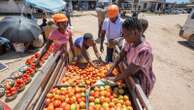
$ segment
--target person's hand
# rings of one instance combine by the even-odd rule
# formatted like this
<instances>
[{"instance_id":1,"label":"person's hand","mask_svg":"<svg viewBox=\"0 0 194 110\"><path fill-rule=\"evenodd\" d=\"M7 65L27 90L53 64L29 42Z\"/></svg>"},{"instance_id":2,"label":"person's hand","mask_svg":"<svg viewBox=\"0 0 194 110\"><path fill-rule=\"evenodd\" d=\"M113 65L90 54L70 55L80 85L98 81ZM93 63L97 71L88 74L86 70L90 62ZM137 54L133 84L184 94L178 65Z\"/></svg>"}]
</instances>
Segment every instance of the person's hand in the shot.
<instances>
[{"instance_id":1,"label":"person's hand","mask_svg":"<svg viewBox=\"0 0 194 110\"><path fill-rule=\"evenodd\" d=\"M100 47L100 51L103 52L104 50L104 48L102 44Z\"/></svg>"},{"instance_id":2,"label":"person's hand","mask_svg":"<svg viewBox=\"0 0 194 110\"><path fill-rule=\"evenodd\" d=\"M78 58L77 57L73 57L72 59L72 63L76 63Z\"/></svg>"},{"instance_id":3,"label":"person's hand","mask_svg":"<svg viewBox=\"0 0 194 110\"><path fill-rule=\"evenodd\" d=\"M99 68L99 66L95 64L92 63L92 66L97 69Z\"/></svg>"},{"instance_id":4,"label":"person's hand","mask_svg":"<svg viewBox=\"0 0 194 110\"><path fill-rule=\"evenodd\" d=\"M112 69L109 69L106 75L106 77L108 77L112 76Z\"/></svg>"},{"instance_id":5,"label":"person's hand","mask_svg":"<svg viewBox=\"0 0 194 110\"><path fill-rule=\"evenodd\" d=\"M123 74L119 74L113 81L115 82L121 80L123 80L128 77L126 73L121 73Z\"/></svg>"},{"instance_id":6,"label":"person's hand","mask_svg":"<svg viewBox=\"0 0 194 110\"><path fill-rule=\"evenodd\" d=\"M98 69L99 67L93 63L94 62L89 61L89 64L95 68Z\"/></svg>"},{"instance_id":7,"label":"person's hand","mask_svg":"<svg viewBox=\"0 0 194 110\"><path fill-rule=\"evenodd\" d=\"M77 57L73 57L72 60L74 62L76 62L78 58Z\"/></svg>"}]
</instances>

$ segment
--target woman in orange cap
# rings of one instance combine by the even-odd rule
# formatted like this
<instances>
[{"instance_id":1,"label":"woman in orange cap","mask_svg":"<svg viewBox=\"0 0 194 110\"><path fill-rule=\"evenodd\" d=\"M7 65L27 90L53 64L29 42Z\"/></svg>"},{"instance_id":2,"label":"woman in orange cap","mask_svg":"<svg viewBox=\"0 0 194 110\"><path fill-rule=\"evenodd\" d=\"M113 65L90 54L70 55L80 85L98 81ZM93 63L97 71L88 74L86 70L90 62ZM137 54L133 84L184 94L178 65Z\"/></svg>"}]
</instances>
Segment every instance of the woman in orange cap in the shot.
<instances>
[{"instance_id":1,"label":"woman in orange cap","mask_svg":"<svg viewBox=\"0 0 194 110\"><path fill-rule=\"evenodd\" d=\"M70 47L72 51L73 57L74 55L73 43L72 38L72 32L70 28L68 26L68 19L64 14L60 14L60 13L58 14L54 14L52 17L52 18L57 26L57 29L56 29L50 33L49 37L48 38L51 44L51 40L53 43L54 47L54 51L56 52L60 50L64 51L66 52L68 48L67 49L69 43L70 45Z\"/></svg>"},{"instance_id":2,"label":"woman in orange cap","mask_svg":"<svg viewBox=\"0 0 194 110\"><path fill-rule=\"evenodd\" d=\"M100 49L102 53L104 49L103 44L105 36L106 36L108 42L107 51L106 60L109 64L109 62L113 62L112 55L113 57L113 52L116 44L119 44L119 46L122 46L122 42L120 42L121 40L120 41L121 36L123 19L119 16L119 7L116 5L109 5L107 9L107 17L109 17L105 19L103 23L101 35L101 42Z\"/></svg>"}]
</instances>

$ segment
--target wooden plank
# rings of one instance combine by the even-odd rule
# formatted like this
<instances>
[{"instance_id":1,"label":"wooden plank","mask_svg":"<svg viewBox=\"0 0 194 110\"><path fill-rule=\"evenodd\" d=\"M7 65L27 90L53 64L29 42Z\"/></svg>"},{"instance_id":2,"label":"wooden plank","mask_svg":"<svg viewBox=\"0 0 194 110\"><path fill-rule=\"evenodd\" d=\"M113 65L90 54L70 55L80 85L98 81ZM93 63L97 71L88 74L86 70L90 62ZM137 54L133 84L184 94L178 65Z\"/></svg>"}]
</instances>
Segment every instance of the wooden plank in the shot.
<instances>
[{"instance_id":1,"label":"wooden plank","mask_svg":"<svg viewBox=\"0 0 194 110\"><path fill-rule=\"evenodd\" d=\"M147 97L144 93L140 85L138 84L134 85L136 86L136 92L139 98L140 102L140 103L144 103L142 104L146 109L147 110L154 110L150 103L150 102Z\"/></svg>"},{"instance_id":2,"label":"wooden plank","mask_svg":"<svg viewBox=\"0 0 194 110\"><path fill-rule=\"evenodd\" d=\"M56 67L51 75L50 79L49 79L45 88L44 87L44 91L42 91L42 92L39 98L38 98L36 103L34 107L33 106L33 110L39 110L43 107L44 99L46 95L50 89L52 87L55 80L55 79L59 73L60 66L61 68L63 64L62 65L63 61L61 58L58 62Z\"/></svg>"},{"instance_id":3,"label":"wooden plank","mask_svg":"<svg viewBox=\"0 0 194 110\"><path fill-rule=\"evenodd\" d=\"M35 78L33 82L26 92L24 93L22 98L18 100L17 100L16 104L17 103L16 107L12 108L15 110L26 110L27 107L30 102L38 91L38 90L40 87L43 79L44 79L52 65L53 65L56 59L58 58L59 54L58 52L57 55L53 56L54 55L49 56L49 57L46 63L45 63L37 74L37 78L36 79ZM44 73L43 71L44 69Z\"/></svg>"},{"instance_id":4,"label":"wooden plank","mask_svg":"<svg viewBox=\"0 0 194 110\"><path fill-rule=\"evenodd\" d=\"M137 110L142 110L143 109L141 105L137 102L140 102L138 100L140 99L138 99L135 91L135 87L134 82L135 81L131 80L131 78L127 79L125 81L128 88L129 93L130 92L132 100L133 106L134 104L134 109Z\"/></svg>"}]
</instances>

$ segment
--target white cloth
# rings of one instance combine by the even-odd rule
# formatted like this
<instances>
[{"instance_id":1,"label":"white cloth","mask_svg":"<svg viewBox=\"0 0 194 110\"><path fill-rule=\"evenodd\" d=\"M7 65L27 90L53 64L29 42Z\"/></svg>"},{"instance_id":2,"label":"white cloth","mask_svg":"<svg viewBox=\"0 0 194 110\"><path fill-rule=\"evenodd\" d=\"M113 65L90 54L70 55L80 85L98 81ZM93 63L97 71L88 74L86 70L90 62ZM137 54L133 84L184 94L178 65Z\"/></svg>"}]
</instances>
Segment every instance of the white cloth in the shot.
<instances>
[{"instance_id":1,"label":"white cloth","mask_svg":"<svg viewBox=\"0 0 194 110\"><path fill-rule=\"evenodd\" d=\"M109 18L106 18L103 23L102 30L106 31L106 34L107 40L113 39L117 38L121 36L122 28L122 23L125 21L121 18L119 16L115 23L111 22Z\"/></svg>"},{"instance_id":2,"label":"white cloth","mask_svg":"<svg viewBox=\"0 0 194 110\"><path fill-rule=\"evenodd\" d=\"M43 46L44 43L44 39L42 35L39 35L38 39L34 40L32 46L33 44L33 47L39 48Z\"/></svg>"}]
</instances>

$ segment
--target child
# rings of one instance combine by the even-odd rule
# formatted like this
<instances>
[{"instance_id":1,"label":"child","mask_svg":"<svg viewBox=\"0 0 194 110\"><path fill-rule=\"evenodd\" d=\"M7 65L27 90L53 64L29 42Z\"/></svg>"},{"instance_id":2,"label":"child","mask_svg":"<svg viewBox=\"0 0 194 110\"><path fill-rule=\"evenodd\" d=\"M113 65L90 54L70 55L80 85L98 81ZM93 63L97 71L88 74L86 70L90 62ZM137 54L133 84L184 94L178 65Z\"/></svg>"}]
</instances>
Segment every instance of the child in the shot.
<instances>
[{"instance_id":1,"label":"child","mask_svg":"<svg viewBox=\"0 0 194 110\"><path fill-rule=\"evenodd\" d=\"M60 50L64 51L67 55L67 49L68 49L67 47L69 43L70 45L71 50L73 54L74 57L73 41L72 40L72 32L70 28L68 28L68 21L67 17L63 14L56 14L52 16L53 19L57 26L57 30L56 28L53 32L51 32L48 38L49 39L49 43L53 42L54 44L54 52L56 52Z\"/></svg>"},{"instance_id":2,"label":"child","mask_svg":"<svg viewBox=\"0 0 194 110\"><path fill-rule=\"evenodd\" d=\"M75 51L77 59L77 62L80 63L84 63L83 59L84 57L86 61L90 64L95 67L95 66L92 62L87 52L87 49L90 47L92 47L95 54L97 58L101 61L102 61L100 54L98 51L97 46L96 48L96 44L93 38L93 35L90 33L86 33L82 36L80 36L75 39L74 44Z\"/></svg>"},{"instance_id":3,"label":"child","mask_svg":"<svg viewBox=\"0 0 194 110\"><path fill-rule=\"evenodd\" d=\"M149 96L155 82L155 76L152 70L152 66L153 58L152 49L149 43L143 39L142 34L142 27L140 23L137 19L131 17L127 19L126 19L123 24L122 27L123 36L125 40L125 44L123 49L121 53L120 54L120 58L116 61L115 62L109 71L108 75L110 75L115 66L117 66L122 60L125 65L126 63L126 66L123 71L123 73L119 74L113 81L122 80L129 77L127 76L131 76L136 82L140 84L143 90L147 96ZM123 59L126 57L126 60Z\"/></svg>"}]
</instances>

